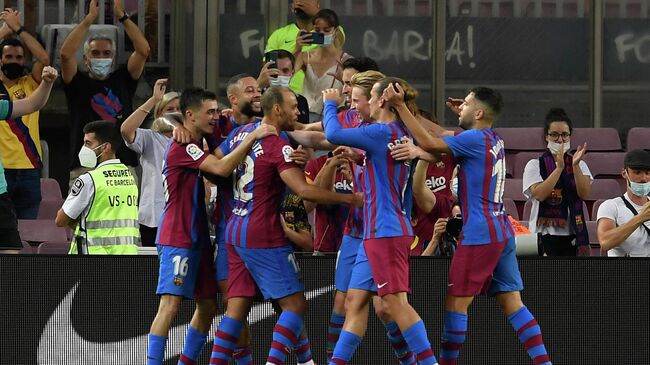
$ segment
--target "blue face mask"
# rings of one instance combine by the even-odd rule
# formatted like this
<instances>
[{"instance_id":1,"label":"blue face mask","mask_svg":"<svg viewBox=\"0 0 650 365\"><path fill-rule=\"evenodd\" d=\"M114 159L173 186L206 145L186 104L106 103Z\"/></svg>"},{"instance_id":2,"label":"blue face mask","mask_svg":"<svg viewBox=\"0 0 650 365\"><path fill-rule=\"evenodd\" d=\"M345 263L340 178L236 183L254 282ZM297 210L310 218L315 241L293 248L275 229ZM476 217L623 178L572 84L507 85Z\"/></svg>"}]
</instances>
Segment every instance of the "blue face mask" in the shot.
<instances>
[{"instance_id":1,"label":"blue face mask","mask_svg":"<svg viewBox=\"0 0 650 365\"><path fill-rule=\"evenodd\" d=\"M109 75L111 71L112 67L113 59L111 58L91 58L90 61L90 70L97 78L102 79L106 79Z\"/></svg>"},{"instance_id":2,"label":"blue face mask","mask_svg":"<svg viewBox=\"0 0 650 365\"><path fill-rule=\"evenodd\" d=\"M630 190L636 195L640 197L647 196L650 194L650 182L642 183L633 182L628 179Z\"/></svg>"}]
</instances>

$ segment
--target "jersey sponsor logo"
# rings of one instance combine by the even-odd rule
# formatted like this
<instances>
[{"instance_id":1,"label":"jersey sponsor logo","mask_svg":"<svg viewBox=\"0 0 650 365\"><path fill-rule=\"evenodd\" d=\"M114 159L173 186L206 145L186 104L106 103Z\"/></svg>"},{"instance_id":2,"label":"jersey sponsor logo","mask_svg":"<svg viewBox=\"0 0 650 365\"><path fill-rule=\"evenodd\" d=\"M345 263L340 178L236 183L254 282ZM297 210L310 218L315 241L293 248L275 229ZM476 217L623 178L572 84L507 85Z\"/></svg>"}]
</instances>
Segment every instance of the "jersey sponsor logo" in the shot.
<instances>
[{"instance_id":1,"label":"jersey sponsor logo","mask_svg":"<svg viewBox=\"0 0 650 365\"><path fill-rule=\"evenodd\" d=\"M186 147L186 151L189 156L195 161L202 157L204 155L204 151L199 148L196 144L188 144Z\"/></svg>"},{"instance_id":2,"label":"jersey sponsor logo","mask_svg":"<svg viewBox=\"0 0 650 365\"><path fill-rule=\"evenodd\" d=\"M387 145L388 149L391 150L397 146L408 142L408 138L407 136L403 136L399 138L394 140L393 142L389 142Z\"/></svg>"},{"instance_id":3,"label":"jersey sponsor logo","mask_svg":"<svg viewBox=\"0 0 650 365\"><path fill-rule=\"evenodd\" d=\"M353 186L346 180L341 181L337 182L334 184L334 188L338 191L353 191Z\"/></svg>"},{"instance_id":4,"label":"jersey sponsor logo","mask_svg":"<svg viewBox=\"0 0 650 365\"><path fill-rule=\"evenodd\" d=\"M290 157L291 155L294 151L292 147L288 145L286 145L282 147L282 153L285 161L287 162L291 162L293 161L291 157Z\"/></svg>"},{"instance_id":5,"label":"jersey sponsor logo","mask_svg":"<svg viewBox=\"0 0 650 365\"><path fill-rule=\"evenodd\" d=\"M433 176L428 179L424 180L426 185L431 191L436 192L440 191L446 188L447 181L445 177L443 176L437 177L433 177Z\"/></svg>"},{"instance_id":6,"label":"jersey sponsor logo","mask_svg":"<svg viewBox=\"0 0 650 365\"><path fill-rule=\"evenodd\" d=\"M108 358L115 364L133 364L132 352L145 354L147 350L148 334L123 339L119 341L109 342L96 342L86 339L79 334L72 324L71 314L73 299L80 283L76 283L70 290L50 316L40 337L38 348L38 364L44 364L97 363L97 353ZM182 350L184 337L188 323L172 327L169 332L170 336L167 345L165 361L176 359ZM271 317L274 313L270 303L263 303L252 306L249 316L249 324L252 325ZM305 293L307 300L312 300L331 292L335 289L333 285L328 285ZM212 342L215 335L211 335L207 340ZM221 322L221 315L215 323ZM61 349L67 349L63 353Z\"/></svg>"},{"instance_id":7,"label":"jersey sponsor logo","mask_svg":"<svg viewBox=\"0 0 650 365\"><path fill-rule=\"evenodd\" d=\"M71 188L71 192L72 196L77 196L82 190L84 186L84 181L79 178L77 178L74 182Z\"/></svg>"}]
</instances>

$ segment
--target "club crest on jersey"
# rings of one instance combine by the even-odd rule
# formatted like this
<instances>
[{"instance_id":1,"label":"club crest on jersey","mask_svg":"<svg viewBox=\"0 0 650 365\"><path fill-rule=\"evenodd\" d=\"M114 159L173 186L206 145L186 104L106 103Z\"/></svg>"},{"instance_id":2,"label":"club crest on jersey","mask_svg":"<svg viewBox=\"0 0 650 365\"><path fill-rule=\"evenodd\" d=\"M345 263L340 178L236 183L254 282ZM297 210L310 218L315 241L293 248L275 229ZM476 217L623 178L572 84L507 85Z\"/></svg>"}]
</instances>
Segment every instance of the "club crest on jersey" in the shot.
<instances>
[{"instance_id":1,"label":"club crest on jersey","mask_svg":"<svg viewBox=\"0 0 650 365\"><path fill-rule=\"evenodd\" d=\"M288 145L286 145L282 147L282 153L285 161L287 162L291 162L293 161L290 156L294 151L292 147Z\"/></svg>"},{"instance_id":2,"label":"club crest on jersey","mask_svg":"<svg viewBox=\"0 0 650 365\"><path fill-rule=\"evenodd\" d=\"M182 286L183 284L183 278L179 276L175 276L173 282L175 286Z\"/></svg>"},{"instance_id":3,"label":"club crest on jersey","mask_svg":"<svg viewBox=\"0 0 650 365\"><path fill-rule=\"evenodd\" d=\"M196 144L188 144L186 147L186 151L189 156L195 161L202 157L204 153L204 151L199 148Z\"/></svg>"}]
</instances>

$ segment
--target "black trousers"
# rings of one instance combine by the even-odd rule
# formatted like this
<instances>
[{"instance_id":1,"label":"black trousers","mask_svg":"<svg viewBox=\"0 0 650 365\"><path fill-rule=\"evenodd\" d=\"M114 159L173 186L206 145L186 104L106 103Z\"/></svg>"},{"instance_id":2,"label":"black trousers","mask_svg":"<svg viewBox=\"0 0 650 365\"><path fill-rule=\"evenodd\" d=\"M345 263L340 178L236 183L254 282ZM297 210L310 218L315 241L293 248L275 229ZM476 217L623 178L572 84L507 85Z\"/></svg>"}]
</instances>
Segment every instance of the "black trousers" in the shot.
<instances>
[{"instance_id":1,"label":"black trousers","mask_svg":"<svg viewBox=\"0 0 650 365\"><path fill-rule=\"evenodd\" d=\"M575 235L565 236L558 236L547 234L546 235L542 235L541 239L542 245L544 252L547 256L577 256L577 247L574 242L575 238Z\"/></svg>"}]
</instances>

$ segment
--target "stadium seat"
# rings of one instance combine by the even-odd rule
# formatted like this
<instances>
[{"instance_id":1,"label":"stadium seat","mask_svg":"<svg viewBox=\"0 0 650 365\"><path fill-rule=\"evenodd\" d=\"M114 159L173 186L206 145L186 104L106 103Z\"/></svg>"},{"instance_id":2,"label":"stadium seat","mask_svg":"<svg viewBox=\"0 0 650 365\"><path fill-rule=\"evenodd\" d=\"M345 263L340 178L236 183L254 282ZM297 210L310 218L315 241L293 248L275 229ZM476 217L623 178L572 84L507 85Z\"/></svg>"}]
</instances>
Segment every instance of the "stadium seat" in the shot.
<instances>
[{"instance_id":1,"label":"stadium seat","mask_svg":"<svg viewBox=\"0 0 650 365\"><path fill-rule=\"evenodd\" d=\"M597 221L587 221L586 223L588 232L591 251L591 256L602 256L600 246L597 235Z\"/></svg>"},{"instance_id":2,"label":"stadium seat","mask_svg":"<svg viewBox=\"0 0 650 365\"><path fill-rule=\"evenodd\" d=\"M539 127L527 127L525 128L521 127L519 128L496 128L495 130L501 137L504 141L506 150L511 151L542 151L546 149L546 143L543 137L543 128Z\"/></svg>"},{"instance_id":3,"label":"stadium seat","mask_svg":"<svg viewBox=\"0 0 650 365\"><path fill-rule=\"evenodd\" d=\"M41 175L42 178L49 178L49 147L48 142L41 138L40 142L42 154L41 159L42 162Z\"/></svg>"},{"instance_id":4,"label":"stadium seat","mask_svg":"<svg viewBox=\"0 0 650 365\"><path fill-rule=\"evenodd\" d=\"M44 242L59 243L63 244L68 242L66 232L64 228L56 226L53 220L41 219L34 220L18 220L18 229L22 240L31 244Z\"/></svg>"},{"instance_id":5,"label":"stadium seat","mask_svg":"<svg viewBox=\"0 0 650 365\"><path fill-rule=\"evenodd\" d=\"M525 196L523 195L522 190L522 179L511 178L513 179L505 179L505 184L503 198L508 198L513 200L516 202L523 202L527 200Z\"/></svg>"},{"instance_id":6,"label":"stadium seat","mask_svg":"<svg viewBox=\"0 0 650 365\"><path fill-rule=\"evenodd\" d=\"M514 200L508 198L504 198L503 200L504 208L507 214L508 214L514 218L515 220L519 220L519 214L518 209Z\"/></svg>"},{"instance_id":7,"label":"stadium seat","mask_svg":"<svg viewBox=\"0 0 650 365\"><path fill-rule=\"evenodd\" d=\"M539 151L540 152L520 152L514 155L513 170L513 177L518 179L523 178L524 170L526 165L530 160L539 158L543 152ZM506 160L506 164L508 163Z\"/></svg>"},{"instance_id":8,"label":"stadium seat","mask_svg":"<svg viewBox=\"0 0 650 365\"><path fill-rule=\"evenodd\" d=\"M526 201L523 207L523 210L522 219L526 220L530 220L530 218L532 207L532 200L527 200L529 201ZM583 213L588 220L590 217L590 211L586 202L583 202Z\"/></svg>"},{"instance_id":9,"label":"stadium seat","mask_svg":"<svg viewBox=\"0 0 650 365\"><path fill-rule=\"evenodd\" d=\"M594 179L591 185L591 194L589 200L593 202L600 199L609 199L614 197L619 196L623 193L617 180L615 179Z\"/></svg>"},{"instance_id":10,"label":"stadium seat","mask_svg":"<svg viewBox=\"0 0 650 365\"><path fill-rule=\"evenodd\" d=\"M50 242L43 242L38 246L37 250L37 254L68 254L70 247L70 243Z\"/></svg>"},{"instance_id":11,"label":"stadium seat","mask_svg":"<svg viewBox=\"0 0 650 365\"><path fill-rule=\"evenodd\" d=\"M19 253L22 254L32 254L36 253L36 248L28 243L27 241L23 240L22 241L22 249L20 249Z\"/></svg>"},{"instance_id":12,"label":"stadium seat","mask_svg":"<svg viewBox=\"0 0 650 365\"><path fill-rule=\"evenodd\" d=\"M589 152L589 146L587 146L588 152L585 156L584 160L588 167L594 178L612 178L616 179L618 178L622 179L621 172L623 168L623 163L625 152Z\"/></svg>"},{"instance_id":13,"label":"stadium seat","mask_svg":"<svg viewBox=\"0 0 650 365\"><path fill-rule=\"evenodd\" d=\"M627 146L626 150L629 151L636 149L643 149L650 150L650 127L636 127L630 129L627 134L626 142Z\"/></svg>"},{"instance_id":14,"label":"stadium seat","mask_svg":"<svg viewBox=\"0 0 650 365\"><path fill-rule=\"evenodd\" d=\"M580 145L587 143L587 152L594 151L622 151L621 141L618 132L615 128L574 128L571 137L571 147L573 151Z\"/></svg>"},{"instance_id":15,"label":"stadium seat","mask_svg":"<svg viewBox=\"0 0 650 365\"><path fill-rule=\"evenodd\" d=\"M64 199L60 198L57 199L53 198L45 199L41 200L37 217L37 219L44 220L54 220L58 211L63 205Z\"/></svg>"},{"instance_id":16,"label":"stadium seat","mask_svg":"<svg viewBox=\"0 0 650 365\"><path fill-rule=\"evenodd\" d=\"M41 178L40 184L41 186L41 191L42 199L45 200L62 199L62 195L59 183L55 179L51 178Z\"/></svg>"}]
</instances>

